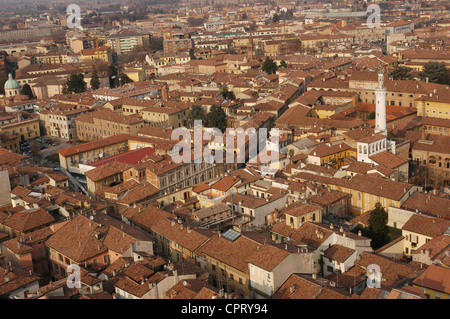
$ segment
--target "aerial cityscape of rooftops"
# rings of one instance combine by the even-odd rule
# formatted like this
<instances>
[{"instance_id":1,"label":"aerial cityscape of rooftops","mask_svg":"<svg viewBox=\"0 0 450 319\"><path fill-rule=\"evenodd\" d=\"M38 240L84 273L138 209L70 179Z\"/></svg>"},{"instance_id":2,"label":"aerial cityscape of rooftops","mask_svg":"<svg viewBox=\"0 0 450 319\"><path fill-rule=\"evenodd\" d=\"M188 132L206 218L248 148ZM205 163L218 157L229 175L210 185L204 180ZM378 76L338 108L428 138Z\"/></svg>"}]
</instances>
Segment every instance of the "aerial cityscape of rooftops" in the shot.
<instances>
[{"instance_id":1,"label":"aerial cityscape of rooftops","mask_svg":"<svg viewBox=\"0 0 450 319\"><path fill-rule=\"evenodd\" d=\"M231 302L277 299L450 299L450 1L276 0L2 0L0 16L0 299L222 299ZM201 311L188 303L181 313ZM259 311L267 311L265 305L258 305Z\"/></svg>"}]
</instances>

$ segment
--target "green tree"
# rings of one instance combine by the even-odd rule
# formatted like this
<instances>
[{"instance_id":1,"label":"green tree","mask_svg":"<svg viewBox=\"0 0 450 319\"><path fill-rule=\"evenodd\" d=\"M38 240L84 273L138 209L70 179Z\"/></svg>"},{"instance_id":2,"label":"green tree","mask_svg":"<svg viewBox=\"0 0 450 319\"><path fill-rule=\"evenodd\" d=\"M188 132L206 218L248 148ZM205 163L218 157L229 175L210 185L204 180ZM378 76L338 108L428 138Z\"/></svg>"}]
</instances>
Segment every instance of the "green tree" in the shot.
<instances>
[{"instance_id":1,"label":"green tree","mask_svg":"<svg viewBox=\"0 0 450 319\"><path fill-rule=\"evenodd\" d=\"M91 78L90 83L92 90L96 90L99 89L100 85L100 81L95 67L94 66Z\"/></svg>"},{"instance_id":2,"label":"green tree","mask_svg":"<svg viewBox=\"0 0 450 319\"><path fill-rule=\"evenodd\" d=\"M211 107L210 111L207 116L207 122L209 127L217 128L223 132L224 132L227 126L227 118L226 114L223 109L220 105L215 105L215 104Z\"/></svg>"},{"instance_id":3,"label":"green tree","mask_svg":"<svg viewBox=\"0 0 450 319\"><path fill-rule=\"evenodd\" d=\"M84 78L83 74L79 73L72 73L66 82L63 86L62 93L65 94L81 93L86 91L87 86L85 80L84 82Z\"/></svg>"},{"instance_id":4,"label":"green tree","mask_svg":"<svg viewBox=\"0 0 450 319\"><path fill-rule=\"evenodd\" d=\"M280 19L279 15L275 13L272 18L272 22L275 23L279 22L280 20Z\"/></svg>"},{"instance_id":5,"label":"green tree","mask_svg":"<svg viewBox=\"0 0 450 319\"><path fill-rule=\"evenodd\" d=\"M33 99L34 97L33 91L32 90L30 86L28 85L30 84L25 83L22 87L22 94L26 95L30 98L28 99Z\"/></svg>"},{"instance_id":6,"label":"green tree","mask_svg":"<svg viewBox=\"0 0 450 319\"><path fill-rule=\"evenodd\" d=\"M113 65L111 64L109 67L109 73L108 71L109 77L110 87L112 88L116 87L116 80L115 82L117 75L118 77L118 72L117 68Z\"/></svg>"},{"instance_id":7,"label":"green tree","mask_svg":"<svg viewBox=\"0 0 450 319\"><path fill-rule=\"evenodd\" d=\"M287 64L285 60L282 60L280 63L280 67L283 68L287 68Z\"/></svg>"},{"instance_id":8,"label":"green tree","mask_svg":"<svg viewBox=\"0 0 450 319\"><path fill-rule=\"evenodd\" d=\"M378 201L374 207L374 208L370 214L369 221L368 219L369 225L368 230L371 234L372 242L372 247L375 249L379 248L386 244L389 240L388 237L389 229L387 225L387 213L382 205Z\"/></svg>"},{"instance_id":9,"label":"green tree","mask_svg":"<svg viewBox=\"0 0 450 319\"><path fill-rule=\"evenodd\" d=\"M275 64L274 60L268 57L266 57L266 58L262 65L262 71L263 71L269 74L274 74L278 68L276 62Z\"/></svg>"},{"instance_id":10,"label":"green tree","mask_svg":"<svg viewBox=\"0 0 450 319\"><path fill-rule=\"evenodd\" d=\"M434 62L429 62L424 65L423 71L419 73L419 76L422 81L426 80L428 78L429 82L441 84L450 84L450 73L446 68L446 67L444 63Z\"/></svg>"},{"instance_id":11,"label":"green tree","mask_svg":"<svg viewBox=\"0 0 450 319\"><path fill-rule=\"evenodd\" d=\"M235 98L234 92L233 91L229 91L228 88L224 87L220 94L224 99L230 100L234 100Z\"/></svg>"},{"instance_id":12,"label":"green tree","mask_svg":"<svg viewBox=\"0 0 450 319\"><path fill-rule=\"evenodd\" d=\"M187 122L190 127L193 127L194 125L194 120L202 120L204 124L206 120L206 118L205 114L201 106L197 105L193 105L193 106L189 113L187 118Z\"/></svg>"},{"instance_id":13,"label":"green tree","mask_svg":"<svg viewBox=\"0 0 450 319\"><path fill-rule=\"evenodd\" d=\"M409 80L413 79L413 75L411 73L411 69L407 67L401 66L397 66L390 74L391 77L395 80Z\"/></svg>"},{"instance_id":14,"label":"green tree","mask_svg":"<svg viewBox=\"0 0 450 319\"><path fill-rule=\"evenodd\" d=\"M234 98L236 98L234 93L233 91L229 91L226 97L226 99L231 101L234 100L236 99Z\"/></svg>"}]
</instances>

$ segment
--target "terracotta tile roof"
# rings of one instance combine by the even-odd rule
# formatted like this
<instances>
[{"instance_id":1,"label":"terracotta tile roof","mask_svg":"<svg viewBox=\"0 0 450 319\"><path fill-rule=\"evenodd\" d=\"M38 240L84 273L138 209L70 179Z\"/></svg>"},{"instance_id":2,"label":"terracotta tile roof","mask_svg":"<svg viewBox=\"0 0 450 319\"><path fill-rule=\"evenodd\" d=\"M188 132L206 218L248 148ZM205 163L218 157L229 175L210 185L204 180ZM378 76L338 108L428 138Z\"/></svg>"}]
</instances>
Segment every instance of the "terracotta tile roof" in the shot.
<instances>
[{"instance_id":1,"label":"terracotta tile roof","mask_svg":"<svg viewBox=\"0 0 450 319\"><path fill-rule=\"evenodd\" d=\"M198 254L205 255L218 260L244 273L248 273L248 266L246 259L255 254L262 245L242 235L234 241L232 242L222 237L220 237L216 234L198 250Z\"/></svg>"},{"instance_id":2,"label":"terracotta tile roof","mask_svg":"<svg viewBox=\"0 0 450 319\"><path fill-rule=\"evenodd\" d=\"M413 143L412 150L416 150L423 151L433 152L445 154L450 154L450 136L438 136L428 135L426 139L427 140L419 140Z\"/></svg>"},{"instance_id":3,"label":"terracotta tile roof","mask_svg":"<svg viewBox=\"0 0 450 319\"><path fill-rule=\"evenodd\" d=\"M168 140L171 140L171 136L173 129L160 127L157 127L146 125L143 128L138 131L138 135L141 135L153 137L160 138Z\"/></svg>"},{"instance_id":4,"label":"terracotta tile roof","mask_svg":"<svg viewBox=\"0 0 450 319\"><path fill-rule=\"evenodd\" d=\"M415 285L433 290L447 294L450 294L450 269L434 265L430 265L425 272L413 281L413 285Z\"/></svg>"},{"instance_id":5,"label":"terracotta tile roof","mask_svg":"<svg viewBox=\"0 0 450 319\"><path fill-rule=\"evenodd\" d=\"M383 289L373 288L366 287L362 294L360 295L359 299L384 299L383 296Z\"/></svg>"},{"instance_id":6,"label":"terracotta tile roof","mask_svg":"<svg viewBox=\"0 0 450 319\"><path fill-rule=\"evenodd\" d=\"M305 203L298 201L297 201L284 208L281 212L281 213L286 214L293 215L291 216L297 217L308 214L315 211L319 210L323 207L318 205L313 204Z\"/></svg>"},{"instance_id":7,"label":"terracotta tile roof","mask_svg":"<svg viewBox=\"0 0 450 319\"><path fill-rule=\"evenodd\" d=\"M125 194L117 201L120 203L130 205L141 201L150 198L150 197L159 193L159 189L148 182L145 182L125 192Z\"/></svg>"},{"instance_id":8,"label":"terracotta tile roof","mask_svg":"<svg viewBox=\"0 0 450 319\"><path fill-rule=\"evenodd\" d=\"M441 260L450 255L450 235L442 235L433 238L429 241L414 251L413 255L419 255L425 253L433 262Z\"/></svg>"},{"instance_id":9,"label":"terracotta tile roof","mask_svg":"<svg viewBox=\"0 0 450 319\"><path fill-rule=\"evenodd\" d=\"M131 217L131 221L136 224L146 229L151 230L154 225L158 224L162 220L166 218L173 218L173 215L153 205L151 205L140 211L136 208Z\"/></svg>"},{"instance_id":10,"label":"terracotta tile roof","mask_svg":"<svg viewBox=\"0 0 450 319\"><path fill-rule=\"evenodd\" d=\"M315 249L319 248L322 244L324 242L332 235L333 231L323 227L318 224L307 222L303 223L297 230L289 226L283 221L272 226L271 231L281 235L297 242L305 244Z\"/></svg>"},{"instance_id":11,"label":"terracotta tile roof","mask_svg":"<svg viewBox=\"0 0 450 319\"><path fill-rule=\"evenodd\" d=\"M85 176L94 182L100 181L108 177L113 176L119 174L123 172L131 167L131 165L117 161L112 161L114 162L109 162L96 168L90 170L85 172Z\"/></svg>"},{"instance_id":12,"label":"terracotta tile roof","mask_svg":"<svg viewBox=\"0 0 450 319\"><path fill-rule=\"evenodd\" d=\"M419 288L410 286L404 286L404 287L397 289L393 289L386 297L386 299L426 299L425 295L423 290Z\"/></svg>"},{"instance_id":13,"label":"terracotta tile roof","mask_svg":"<svg viewBox=\"0 0 450 319\"><path fill-rule=\"evenodd\" d=\"M263 198L261 198L254 196L242 194L239 193L233 194L233 202L236 203L243 202L240 206L249 208L254 209L261 207L270 203L283 197L287 194L287 192L283 190L278 191L280 192L274 194L269 197ZM222 202L231 204L231 195L230 195L226 197L226 198L222 200Z\"/></svg>"},{"instance_id":14,"label":"terracotta tile roof","mask_svg":"<svg viewBox=\"0 0 450 319\"><path fill-rule=\"evenodd\" d=\"M328 249L326 249L324 253L324 257L326 257L341 263L343 263L356 252L356 250L348 248L338 244L333 244L335 245L331 245Z\"/></svg>"},{"instance_id":15,"label":"terracotta tile roof","mask_svg":"<svg viewBox=\"0 0 450 319\"><path fill-rule=\"evenodd\" d=\"M199 294L202 289L206 288L212 291L217 290L207 283L203 281L196 279L187 279L181 281L170 289L166 294L169 299L193 299Z\"/></svg>"},{"instance_id":16,"label":"terracotta tile roof","mask_svg":"<svg viewBox=\"0 0 450 319\"><path fill-rule=\"evenodd\" d=\"M153 272L154 271L148 270L152 273L146 277L140 278L137 282L127 275L129 270L131 267L125 270L120 273L120 279L116 282L114 286L130 294L140 298L150 291L150 284L156 281L157 282L162 280L161 275L156 275L152 276ZM139 263L135 263L132 265L136 265ZM133 275L133 272L130 273Z\"/></svg>"},{"instance_id":17,"label":"terracotta tile roof","mask_svg":"<svg viewBox=\"0 0 450 319\"><path fill-rule=\"evenodd\" d=\"M58 150L58 153L65 157L70 156L76 154L83 153L88 151L115 144L128 141L130 135L124 134L117 135L94 141L77 145L72 146L62 149Z\"/></svg>"},{"instance_id":18,"label":"terracotta tile roof","mask_svg":"<svg viewBox=\"0 0 450 319\"><path fill-rule=\"evenodd\" d=\"M358 267L353 267L344 273L333 273L324 278L330 282L334 284L336 288L351 288L356 286L362 282L367 280L366 275L366 271Z\"/></svg>"},{"instance_id":19,"label":"terracotta tile roof","mask_svg":"<svg viewBox=\"0 0 450 319\"><path fill-rule=\"evenodd\" d=\"M111 264L106 268L103 270L101 274L105 274L109 278L111 278L118 274L121 271L125 269L134 262L133 258L131 257L120 257L117 259Z\"/></svg>"},{"instance_id":20,"label":"terracotta tile roof","mask_svg":"<svg viewBox=\"0 0 450 319\"><path fill-rule=\"evenodd\" d=\"M8 271L3 268L0 268L0 295L6 295L28 285L39 280L39 276L29 275L23 275Z\"/></svg>"},{"instance_id":21,"label":"terracotta tile roof","mask_svg":"<svg viewBox=\"0 0 450 319\"><path fill-rule=\"evenodd\" d=\"M291 254L289 252L278 247L268 244L261 246L258 251L247 258L247 262L252 264L265 270L270 272L282 262L286 258Z\"/></svg>"},{"instance_id":22,"label":"terracotta tile roof","mask_svg":"<svg viewBox=\"0 0 450 319\"><path fill-rule=\"evenodd\" d=\"M146 236L129 226L114 220L106 215L96 214L93 221L82 215L78 215L73 219L58 230L46 241L46 246L50 247L78 263L81 263L95 256L105 253L109 250L113 251L117 253L121 253L130 248L130 245L138 240L151 240Z\"/></svg>"},{"instance_id":23,"label":"terracotta tile roof","mask_svg":"<svg viewBox=\"0 0 450 319\"><path fill-rule=\"evenodd\" d=\"M298 274L293 273L271 298L276 299L347 299L351 297L349 295L336 289L330 287L324 286L318 283L314 279Z\"/></svg>"},{"instance_id":24,"label":"terracotta tile roof","mask_svg":"<svg viewBox=\"0 0 450 319\"><path fill-rule=\"evenodd\" d=\"M205 208L203 208L197 211L192 213L195 216L200 220L206 218L210 216L213 216L220 213L226 212L231 210L231 209L227 204L223 203L219 203L212 206Z\"/></svg>"},{"instance_id":25,"label":"terracotta tile roof","mask_svg":"<svg viewBox=\"0 0 450 319\"><path fill-rule=\"evenodd\" d=\"M39 178L38 178L29 184L29 186L33 187L39 185L43 184L47 184L51 181L50 180L48 176L43 176Z\"/></svg>"},{"instance_id":26,"label":"terracotta tile roof","mask_svg":"<svg viewBox=\"0 0 450 319\"><path fill-rule=\"evenodd\" d=\"M211 186L212 189L216 189L220 191L226 192L241 180L233 176L226 176L222 178L221 178Z\"/></svg>"},{"instance_id":27,"label":"terracotta tile roof","mask_svg":"<svg viewBox=\"0 0 450 319\"><path fill-rule=\"evenodd\" d=\"M450 226L450 220L446 220L427 216L414 214L410 217L408 221L403 225L402 230L411 232L416 233L430 237L435 237L444 234Z\"/></svg>"},{"instance_id":28,"label":"terracotta tile roof","mask_svg":"<svg viewBox=\"0 0 450 319\"><path fill-rule=\"evenodd\" d=\"M402 206L402 208L413 211L416 211L438 217L446 219L450 219L450 212L448 208L450 205L450 199L437 196L430 194L425 194L419 192L408 198Z\"/></svg>"},{"instance_id":29,"label":"terracotta tile roof","mask_svg":"<svg viewBox=\"0 0 450 319\"><path fill-rule=\"evenodd\" d=\"M26 233L48 225L56 221L48 212L41 208L33 208L24 211L13 214L4 224L9 227L22 233Z\"/></svg>"},{"instance_id":30,"label":"terracotta tile roof","mask_svg":"<svg viewBox=\"0 0 450 319\"><path fill-rule=\"evenodd\" d=\"M313 156L324 157L328 156L351 149L352 148L348 145L344 143L333 145L330 146L324 143L321 143L316 146L308 155Z\"/></svg>"},{"instance_id":31,"label":"terracotta tile roof","mask_svg":"<svg viewBox=\"0 0 450 319\"><path fill-rule=\"evenodd\" d=\"M175 222L172 216L172 220L165 218L160 220L151 227L151 230L156 233L163 236L168 239L193 252L195 251L205 243L209 240L209 237L204 235L196 230L185 225Z\"/></svg>"},{"instance_id":32,"label":"terracotta tile roof","mask_svg":"<svg viewBox=\"0 0 450 319\"><path fill-rule=\"evenodd\" d=\"M25 244L19 241L19 238L15 238L11 239L2 243L4 246L14 253L20 255L22 255L33 252L33 248L27 244Z\"/></svg>"},{"instance_id":33,"label":"terracotta tile roof","mask_svg":"<svg viewBox=\"0 0 450 319\"><path fill-rule=\"evenodd\" d=\"M371 157L369 158L378 164L386 167L392 169L396 168L404 164L409 162L409 158L404 157L396 155L393 154L387 151L386 151L370 156Z\"/></svg>"},{"instance_id":34,"label":"terracotta tile roof","mask_svg":"<svg viewBox=\"0 0 450 319\"><path fill-rule=\"evenodd\" d=\"M64 181L68 180L69 178L69 177L61 173L51 172L53 173L46 173L46 177L47 176L51 179L57 182Z\"/></svg>"},{"instance_id":35,"label":"terracotta tile roof","mask_svg":"<svg viewBox=\"0 0 450 319\"><path fill-rule=\"evenodd\" d=\"M210 286L212 287L208 287L204 286L193 298L194 299L215 299L219 297L219 291L217 288Z\"/></svg>"},{"instance_id":36,"label":"terracotta tile roof","mask_svg":"<svg viewBox=\"0 0 450 319\"><path fill-rule=\"evenodd\" d=\"M314 195L308 198L311 203L317 204L323 206L325 206L333 204L342 199L348 197L348 194L340 191L332 190L329 191L325 189L320 189L322 190L319 190L317 195Z\"/></svg>"},{"instance_id":37,"label":"terracotta tile roof","mask_svg":"<svg viewBox=\"0 0 450 319\"><path fill-rule=\"evenodd\" d=\"M381 287L383 289L391 289L400 285L401 285L407 281L415 278L419 275L421 271L420 267L416 267L413 265L397 262L389 258L371 253L367 252L363 252L360 259L355 261L355 265L361 268L366 270L369 265L374 264L379 265L382 276Z\"/></svg>"},{"instance_id":38,"label":"terracotta tile roof","mask_svg":"<svg viewBox=\"0 0 450 319\"><path fill-rule=\"evenodd\" d=\"M360 191L366 193L398 201L409 191L414 187L414 185L407 183L392 181L387 179L358 174L349 180L322 176L308 173L300 173L294 176L301 180L305 180L317 182L325 184L334 185Z\"/></svg>"},{"instance_id":39,"label":"terracotta tile roof","mask_svg":"<svg viewBox=\"0 0 450 319\"><path fill-rule=\"evenodd\" d=\"M16 186L13 190L12 188L11 194L15 195L21 198L22 198L28 195L31 191L22 186Z\"/></svg>"}]
</instances>

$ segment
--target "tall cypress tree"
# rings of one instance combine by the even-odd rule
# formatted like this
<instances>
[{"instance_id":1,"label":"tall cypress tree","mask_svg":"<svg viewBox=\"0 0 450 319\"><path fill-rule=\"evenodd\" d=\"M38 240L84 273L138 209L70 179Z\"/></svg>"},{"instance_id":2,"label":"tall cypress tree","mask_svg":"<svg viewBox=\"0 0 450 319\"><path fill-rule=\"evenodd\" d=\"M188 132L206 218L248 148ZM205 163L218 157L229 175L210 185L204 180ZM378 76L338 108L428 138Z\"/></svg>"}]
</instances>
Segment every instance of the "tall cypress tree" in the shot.
<instances>
[{"instance_id":1,"label":"tall cypress tree","mask_svg":"<svg viewBox=\"0 0 450 319\"><path fill-rule=\"evenodd\" d=\"M92 90L96 90L100 87L100 83L99 79L95 66L94 66L90 82L91 88Z\"/></svg>"}]
</instances>

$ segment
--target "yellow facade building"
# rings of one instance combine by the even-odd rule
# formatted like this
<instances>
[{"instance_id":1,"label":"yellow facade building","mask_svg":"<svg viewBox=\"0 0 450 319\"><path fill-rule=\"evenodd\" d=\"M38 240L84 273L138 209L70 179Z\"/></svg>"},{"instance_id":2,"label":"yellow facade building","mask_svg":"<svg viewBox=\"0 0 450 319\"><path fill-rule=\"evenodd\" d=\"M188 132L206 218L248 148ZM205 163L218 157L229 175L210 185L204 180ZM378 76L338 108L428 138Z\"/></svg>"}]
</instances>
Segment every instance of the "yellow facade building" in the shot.
<instances>
[{"instance_id":1,"label":"yellow facade building","mask_svg":"<svg viewBox=\"0 0 450 319\"><path fill-rule=\"evenodd\" d=\"M81 56L82 62L88 62L97 60L101 60L107 62L112 62L112 52L109 46L102 46L98 48L86 49L81 51Z\"/></svg>"},{"instance_id":2,"label":"yellow facade building","mask_svg":"<svg viewBox=\"0 0 450 319\"><path fill-rule=\"evenodd\" d=\"M429 95L421 97L416 100L417 114L419 116L432 117L446 119L450 119L450 92L441 92L439 93L430 93Z\"/></svg>"}]
</instances>

